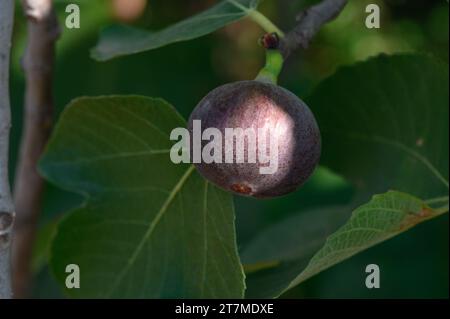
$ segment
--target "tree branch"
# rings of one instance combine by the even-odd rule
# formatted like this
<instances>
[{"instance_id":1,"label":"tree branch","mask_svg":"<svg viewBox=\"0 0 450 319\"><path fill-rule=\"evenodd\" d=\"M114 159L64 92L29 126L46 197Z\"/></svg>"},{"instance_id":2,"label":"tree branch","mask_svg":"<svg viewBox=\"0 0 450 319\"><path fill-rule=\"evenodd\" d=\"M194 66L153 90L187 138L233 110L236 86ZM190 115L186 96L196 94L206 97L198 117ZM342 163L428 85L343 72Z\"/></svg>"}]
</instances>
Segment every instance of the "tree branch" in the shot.
<instances>
[{"instance_id":1,"label":"tree branch","mask_svg":"<svg viewBox=\"0 0 450 319\"><path fill-rule=\"evenodd\" d=\"M297 17L298 24L282 39L279 48L285 59L289 57L291 53L301 47L306 48L308 47L312 39L318 32L323 25L337 17L343 9L347 3L347 0L324 0L318 4L310 7L300 13Z\"/></svg>"},{"instance_id":2,"label":"tree branch","mask_svg":"<svg viewBox=\"0 0 450 319\"><path fill-rule=\"evenodd\" d=\"M11 290L10 269L10 247L14 217L14 207L10 192L8 168L9 136L11 121L9 90L9 79L10 53L14 14L14 0L1 0L0 3L0 299L11 298L12 294Z\"/></svg>"},{"instance_id":3,"label":"tree branch","mask_svg":"<svg viewBox=\"0 0 450 319\"><path fill-rule=\"evenodd\" d=\"M55 43L60 33L57 18L52 5L52 0L23 0L23 8L28 20L28 37L26 50L23 59L23 67L26 79L25 104L24 122L19 159L15 179L14 195L17 217L15 225L15 236L13 244L13 283L15 296L19 298L26 297L28 293L30 281L30 267L36 232L37 224L41 209L41 205L44 188L44 182L37 171L37 164L50 135L52 123L53 98L52 93L52 82L55 51Z\"/></svg>"}]
</instances>

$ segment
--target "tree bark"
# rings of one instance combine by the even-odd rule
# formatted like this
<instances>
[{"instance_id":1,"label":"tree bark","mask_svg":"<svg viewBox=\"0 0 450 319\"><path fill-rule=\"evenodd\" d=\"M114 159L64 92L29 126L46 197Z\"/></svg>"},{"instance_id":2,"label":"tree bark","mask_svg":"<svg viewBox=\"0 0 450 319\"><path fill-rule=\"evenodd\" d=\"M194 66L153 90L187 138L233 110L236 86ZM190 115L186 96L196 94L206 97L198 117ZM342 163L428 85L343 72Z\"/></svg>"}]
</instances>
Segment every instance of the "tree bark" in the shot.
<instances>
[{"instance_id":1,"label":"tree bark","mask_svg":"<svg viewBox=\"0 0 450 319\"><path fill-rule=\"evenodd\" d=\"M283 40L282 40L279 48L286 60L289 57L291 53L300 48L307 48L310 42L320 29L325 24L337 17L344 8L347 3L347 0L323 0L323 1L301 12L297 17L298 24L287 34Z\"/></svg>"},{"instance_id":2,"label":"tree bark","mask_svg":"<svg viewBox=\"0 0 450 319\"><path fill-rule=\"evenodd\" d=\"M8 299L12 297L11 285L10 250L13 223L14 219L14 207L10 192L8 168L9 146L9 137L11 122L9 87L10 52L14 15L14 0L1 0L0 3L0 299Z\"/></svg>"},{"instance_id":3,"label":"tree bark","mask_svg":"<svg viewBox=\"0 0 450 319\"><path fill-rule=\"evenodd\" d=\"M60 33L58 23L51 0L23 0L23 6L25 14L28 19L28 33L27 46L22 62L26 80L24 121L19 159L15 178L14 199L16 210L15 236L13 243L13 284L15 297L23 298L28 296L31 278L30 269L32 255L36 234L38 219L40 215L44 185L44 181L37 171L37 164L49 137L52 125L52 115L53 105L52 86L53 68L55 56L55 43Z\"/></svg>"}]
</instances>

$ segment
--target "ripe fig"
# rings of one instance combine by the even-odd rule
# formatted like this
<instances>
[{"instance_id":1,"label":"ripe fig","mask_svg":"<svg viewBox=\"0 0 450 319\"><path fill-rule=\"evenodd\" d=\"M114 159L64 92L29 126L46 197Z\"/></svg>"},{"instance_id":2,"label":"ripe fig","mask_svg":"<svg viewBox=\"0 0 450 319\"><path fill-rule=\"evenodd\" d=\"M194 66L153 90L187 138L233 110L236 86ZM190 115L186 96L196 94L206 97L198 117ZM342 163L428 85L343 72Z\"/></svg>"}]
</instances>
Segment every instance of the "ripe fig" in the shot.
<instances>
[{"instance_id":1,"label":"ripe fig","mask_svg":"<svg viewBox=\"0 0 450 319\"><path fill-rule=\"evenodd\" d=\"M230 129L240 128L244 130L251 129L256 133L260 129L268 129L268 135L256 134L256 141L248 135L244 136L242 143L245 161L239 161L239 155L236 148L238 143L235 135L232 139L231 144L224 142L220 144L221 152L214 154L223 160L207 163L203 161L194 163L200 174L213 183L224 189L238 194L260 198L271 198L287 194L295 190L307 180L313 172L319 160L321 151L321 140L319 128L313 115L307 105L291 92L273 84L256 81L242 81L221 86L215 89L202 99L191 115L188 128L192 137L200 119L202 133L209 128L217 128L226 140ZM272 165L267 159L262 160L264 155L277 155L274 161L278 167L270 173L262 173L263 168ZM205 147L212 141L212 136L206 139L202 134L201 148L205 151ZM256 161L250 162L250 154L255 151L257 155ZM191 155L195 148L191 139ZM229 158L233 158L233 162L226 161L228 151ZM271 145L275 145L274 149L270 149ZM227 149L227 145L232 147Z\"/></svg>"}]
</instances>

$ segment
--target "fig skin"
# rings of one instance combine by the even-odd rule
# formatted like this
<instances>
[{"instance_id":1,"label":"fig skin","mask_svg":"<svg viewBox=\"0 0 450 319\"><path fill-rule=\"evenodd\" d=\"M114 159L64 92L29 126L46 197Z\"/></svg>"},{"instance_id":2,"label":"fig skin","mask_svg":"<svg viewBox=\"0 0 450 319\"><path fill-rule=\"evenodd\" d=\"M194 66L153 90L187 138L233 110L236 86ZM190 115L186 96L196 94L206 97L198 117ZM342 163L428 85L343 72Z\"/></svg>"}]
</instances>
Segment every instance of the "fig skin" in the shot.
<instances>
[{"instance_id":1,"label":"fig skin","mask_svg":"<svg viewBox=\"0 0 450 319\"><path fill-rule=\"evenodd\" d=\"M305 182L312 174L320 159L321 147L321 136L316 120L307 105L291 92L273 84L256 81L243 81L224 85L215 89L202 99L190 116L188 127L191 135L191 153L192 151L193 120L201 120L201 132L210 127L219 129L225 139L225 128L261 128L268 124L270 128L277 128L275 137L278 143L278 169L274 174L264 175L260 173L260 168L269 165L259 163L258 158L256 163L225 163L225 142L222 143L222 163L204 163L194 164L201 175L222 189L241 195L259 198L270 198L285 195L295 190ZM202 141L202 148L211 141ZM256 149L258 155L259 145L258 141ZM247 150L247 140L244 144ZM247 152L245 158L247 162Z\"/></svg>"}]
</instances>

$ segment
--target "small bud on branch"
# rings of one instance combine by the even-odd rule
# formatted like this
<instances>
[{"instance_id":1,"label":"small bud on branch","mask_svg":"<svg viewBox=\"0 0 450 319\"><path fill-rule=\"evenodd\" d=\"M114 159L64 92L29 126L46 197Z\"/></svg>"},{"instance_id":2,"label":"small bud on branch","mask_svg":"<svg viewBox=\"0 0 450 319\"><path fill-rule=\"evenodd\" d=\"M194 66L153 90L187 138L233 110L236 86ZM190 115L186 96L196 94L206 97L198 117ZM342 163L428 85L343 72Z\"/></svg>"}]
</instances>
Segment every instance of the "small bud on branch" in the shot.
<instances>
[{"instance_id":1,"label":"small bud on branch","mask_svg":"<svg viewBox=\"0 0 450 319\"><path fill-rule=\"evenodd\" d=\"M260 45L266 49L272 49L270 50L279 49L280 39L277 33L267 33L261 37L259 43L260 41Z\"/></svg>"}]
</instances>

